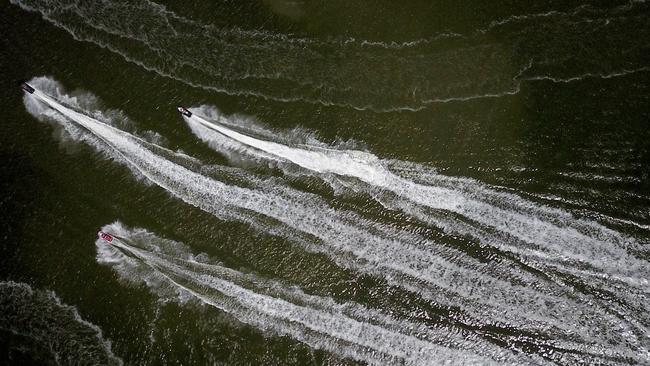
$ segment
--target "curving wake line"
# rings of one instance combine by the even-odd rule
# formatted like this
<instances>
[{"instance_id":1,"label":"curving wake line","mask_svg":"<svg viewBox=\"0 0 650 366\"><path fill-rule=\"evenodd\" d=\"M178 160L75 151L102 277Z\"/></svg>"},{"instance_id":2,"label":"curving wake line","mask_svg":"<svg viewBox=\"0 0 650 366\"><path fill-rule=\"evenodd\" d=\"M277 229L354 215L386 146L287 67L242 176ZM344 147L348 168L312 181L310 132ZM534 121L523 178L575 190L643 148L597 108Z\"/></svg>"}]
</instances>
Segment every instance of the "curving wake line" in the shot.
<instances>
[{"instance_id":1,"label":"curving wake line","mask_svg":"<svg viewBox=\"0 0 650 366\"><path fill-rule=\"evenodd\" d=\"M247 179L252 189L229 185L199 173L175 161L188 159L95 119L104 119L98 111L77 112L38 90L33 95L26 96L25 103L31 113L53 119L63 127L80 126L85 130L72 137L89 143L112 158L127 165L131 170L163 188L172 195L221 219L246 222L263 232L285 237L308 250L325 253L341 266L366 272L384 278L390 283L419 293L422 297L446 306L459 307L480 324L506 323L519 329L548 334L557 349L596 358L641 357L644 340L638 336L644 327L635 323L634 317L621 317L607 304L520 269L507 261L482 263L457 250L438 245L417 236L369 221L351 212L334 209L318 196L290 189L275 182L263 181L242 171L242 178ZM624 333L609 333L607 329L623 329ZM44 80L38 79L29 83L37 87ZM602 347L604 343L617 344L611 347ZM57 97L65 100L65 93ZM46 110L39 110L34 104Z\"/></svg>"},{"instance_id":2,"label":"curving wake line","mask_svg":"<svg viewBox=\"0 0 650 366\"><path fill-rule=\"evenodd\" d=\"M449 364L505 364L526 362L521 358L492 346L463 336L458 332L445 329L432 329L398 320L353 303L338 304L331 299L305 294L298 290L286 288L281 284L258 278L207 262L198 262L183 244L159 238L143 229L126 229L119 222L106 226L101 230L115 234L115 238L109 243L100 239L96 240L98 262L111 265L127 281L144 281L156 292L163 293L160 282L168 283L184 294L229 313L234 317L261 330L288 336L316 348L324 349L340 356L352 358L372 364L389 364L402 363L416 365L444 363ZM484 356L471 352L478 347Z\"/></svg>"},{"instance_id":3,"label":"curving wake line","mask_svg":"<svg viewBox=\"0 0 650 366\"><path fill-rule=\"evenodd\" d=\"M274 142L268 131L261 131L265 138L257 138L236 131L237 123L217 113L211 114L214 109L206 107L195 110L210 115L210 120L195 114L185 120L196 135L219 151L247 156L257 160L273 160L297 165L335 185L343 178L354 178L348 185L374 196L375 188L391 192L395 197L388 199L383 195L376 195L377 200L387 206L404 212L436 226L451 234L474 237L483 243L517 255L524 261L547 272L554 271L570 275L600 290L614 293L627 305L619 313L635 312L636 326L647 334L650 320L645 310L650 299L650 264L632 254L634 250L642 250L642 246L633 239L595 222L577 218L570 213L559 209L538 205L519 196L495 190L471 179L446 177L418 164L384 161L367 152L335 149L300 143L295 144ZM247 127L253 132L260 134L258 129ZM389 168L401 171L396 174Z\"/></svg>"},{"instance_id":4,"label":"curving wake line","mask_svg":"<svg viewBox=\"0 0 650 366\"><path fill-rule=\"evenodd\" d=\"M585 77L610 77L644 70L646 63L637 40L649 37L645 14L647 6L640 1L608 9L581 7L567 13L550 10L544 13L512 16L498 20L465 35L447 32L405 42L371 40L300 38L285 34L219 26L194 20L168 10L165 6L148 0L96 1L90 7L77 0L10 0L23 9L36 12L53 25L67 31L75 40L89 42L121 56L125 60L157 74L195 87L226 94L248 96L279 102L299 102L381 112L422 110L433 104L496 98L518 94L526 81L542 80L565 82L579 80ZM565 55L571 55L571 69L566 69L567 61ZM593 54L598 54L602 61L594 64Z\"/></svg>"},{"instance_id":5,"label":"curving wake line","mask_svg":"<svg viewBox=\"0 0 650 366\"><path fill-rule=\"evenodd\" d=\"M389 164L370 153L352 150L341 150L303 144L285 144L253 137L230 128L235 123L218 114L209 119L196 114L184 118L195 134L214 148L227 153L232 149L255 159L282 161L292 163L319 175L330 175L353 178L369 186L392 192L397 199L386 203L455 234L473 236L488 244L532 260L538 261L571 271L576 263L589 266L582 272L597 277L605 275L612 279L637 288L646 293L650 293L650 267L646 261L637 258L628 251L642 248L635 240L597 223L577 218L562 210L538 205L513 194L498 191L473 180L447 177L436 173L425 167L403 162L390 163L405 171L418 172L420 183L397 174L388 169ZM440 214L440 212L451 212L467 219L469 223Z\"/></svg>"}]
</instances>

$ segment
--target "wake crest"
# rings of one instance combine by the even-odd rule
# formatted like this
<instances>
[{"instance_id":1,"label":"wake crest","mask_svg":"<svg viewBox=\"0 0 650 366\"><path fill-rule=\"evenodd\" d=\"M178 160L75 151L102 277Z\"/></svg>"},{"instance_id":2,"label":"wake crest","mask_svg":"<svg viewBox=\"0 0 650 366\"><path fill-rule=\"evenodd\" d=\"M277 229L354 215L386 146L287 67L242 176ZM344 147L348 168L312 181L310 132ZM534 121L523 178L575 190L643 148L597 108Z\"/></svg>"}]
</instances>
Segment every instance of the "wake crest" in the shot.
<instances>
[{"instance_id":1,"label":"wake crest","mask_svg":"<svg viewBox=\"0 0 650 366\"><path fill-rule=\"evenodd\" d=\"M503 324L525 331L546 334L552 341L539 340L564 357L606 359L610 362L623 359L644 359L646 322L627 307L643 307L643 285L634 276L628 279L611 276L602 278L603 287L613 281L627 285L624 305L612 304L596 295L577 291L551 276L539 276L505 258L495 261L481 262L461 251L435 242L428 238L368 219L353 211L334 208L318 195L297 190L272 179L262 179L244 170L209 167L214 176L202 173L206 167L198 160L175 152L114 126L109 118L99 110L87 110L59 88L51 89L52 96L42 92L40 83L55 83L52 79L40 78L29 82L38 90L32 95L26 95L25 103L31 114L62 126L73 140L85 142L112 159L126 166L137 176L164 189L172 196L219 218L247 223L261 232L282 237L305 250L326 254L340 266L374 275L442 306L459 307L473 321L481 325ZM523 258L537 259L541 254L558 268L568 272L570 268L555 257L559 244L539 241L521 245L522 237L527 234L520 226L551 228L562 235L566 228L546 218L546 214L568 219L571 225L583 225L564 213L531 204L514 195L507 196L469 180L447 178L434 173L424 174L417 179L393 173L382 160L367 152L350 152L324 146L312 146L305 140L295 145L255 138L197 116L188 121L193 129L225 136L239 145L247 154L256 151L322 176L329 174L345 179L354 178L357 183L349 185L356 189L374 185L395 195L392 205L402 203L418 209L424 208L467 214L468 220L460 221L443 214L422 216L450 226L442 229L468 234L468 230L494 235L495 244L521 249ZM597 252L578 253L596 269L570 269L578 275L591 279L596 271L608 268L591 258ZM506 218L517 224L510 229L509 236L498 233L499 226L488 221L494 219L493 208L497 214L507 212ZM244 188L219 179L220 172L237 175L248 184ZM338 158L370 173L360 178ZM480 219L494 227L486 231L474 222ZM591 240L599 245L600 236L592 236ZM210 142L213 135L199 135ZM622 329L621 333L611 333L608 329ZM403 192L394 188L396 184L402 184ZM530 249L535 243L542 249ZM307 164L317 165L312 171ZM589 235L578 230L576 235ZM619 235L603 230L606 235ZM511 239L501 244L500 238ZM605 343L617 346L602 347ZM518 342L505 338L504 342Z\"/></svg>"},{"instance_id":2,"label":"wake crest","mask_svg":"<svg viewBox=\"0 0 650 366\"><path fill-rule=\"evenodd\" d=\"M285 102L300 102L381 112L396 111L419 111L433 104L497 98L519 94L524 82L541 81L563 83L593 78L610 78L649 70L638 49L637 39L649 38L646 18L647 4L635 0L628 6L612 6L608 9L584 6L569 12L548 11L543 13L519 15L497 20L466 35L446 32L424 39L396 43L365 40L298 38L283 34L221 27L196 21L175 13L152 1L97 1L90 7L71 0L11 0L23 9L40 13L45 20L67 31L75 40L91 42L145 69L194 87L231 95L251 96L260 99ZM598 54L601 62L593 63L593 54Z\"/></svg>"},{"instance_id":3,"label":"wake crest","mask_svg":"<svg viewBox=\"0 0 650 366\"><path fill-rule=\"evenodd\" d=\"M441 329L431 329L397 320L354 303L338 304L331 299L306 294L295 288L288 288L282 284L235 271L213 263L205 256L194 256L185 245L159 237L143 229L129 229L118 222L105 226L102 230L114 234L115 238L110 244L100 239L96 241L98 262L112 266L125 281L143 281L155 292L162 296L170 296L170 286L183 299L192 298L226 312L242 322L252 325L261 330L280 335L287 335L313 347L327 350L332 353L373 364L402 363L417 365L441 362L453 364L490 364L498 362L513 362L513 357L485 345L479 347L483 354L493 352L490 357L482 356L466 351L477 346L451 332Z\"/></svg>"},{"instance_id":4,"label":"wake crest","mask_svg":"<svg viewBox=\"0 0 650 366\"><path fill-rule=\"evenodd\" d=\"M275 161L280 167L299 166L304 173L319 176L334 186L344 179L349 187L372 195L377 189L390 192L391 196L375 194L376 199L389 208L396 208L456 235L471 236L484 243L533 261L574 274L576 265L583 269L580 273L597 280L604 277L647 292L650 272L646 261L638 258L634 253L645 246L634 239L595 222L579 218L566 211L534 203L515 194L503 192L471 179L447 177L426 166L400 161L385 161L368 152L324 146L320 143L279 140L267 130L240 124L209 106L194 109L195 113L191 118L183 117L195 135L215 149L229 156L245 157L258 162ZM448 214L455 214L457 218L450 218ZM255 137L261 131L263 137Z\"/></svg>"}]
</instances>

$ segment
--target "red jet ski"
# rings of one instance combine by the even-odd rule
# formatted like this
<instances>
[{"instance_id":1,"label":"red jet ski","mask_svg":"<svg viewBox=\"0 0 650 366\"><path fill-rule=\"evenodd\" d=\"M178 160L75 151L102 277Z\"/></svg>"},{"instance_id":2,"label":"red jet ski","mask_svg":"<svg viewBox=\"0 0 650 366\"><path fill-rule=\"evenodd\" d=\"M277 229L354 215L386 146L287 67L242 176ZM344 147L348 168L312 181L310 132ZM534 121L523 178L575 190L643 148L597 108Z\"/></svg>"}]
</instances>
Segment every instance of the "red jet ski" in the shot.
<instances>
[{"instance_id":1,"label":"red jet ski","mask_svg":"<svg viewBox=\"0 0 650 366\"><path fill-rule=\"evenodd\" d=\"M113 236L109 234L102 231L99 231L98 233L98 237L105 241L110 243L111 242L113 241Z\"/></svg>"}]
</instances>

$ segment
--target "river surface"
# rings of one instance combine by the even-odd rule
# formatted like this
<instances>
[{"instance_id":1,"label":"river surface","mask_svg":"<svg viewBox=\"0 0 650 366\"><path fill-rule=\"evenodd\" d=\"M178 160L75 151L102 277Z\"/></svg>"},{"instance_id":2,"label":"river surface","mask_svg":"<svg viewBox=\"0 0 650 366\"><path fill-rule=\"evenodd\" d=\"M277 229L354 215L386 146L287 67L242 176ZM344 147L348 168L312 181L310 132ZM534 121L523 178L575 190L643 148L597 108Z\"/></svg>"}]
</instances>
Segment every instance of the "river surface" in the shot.
<instances>
[{"instance_id":1,"label":"river surface","mask_svg":"<svg viewBox=\"0 0 650 366\"><path fill-rule=\"evenodd\" d=\"M395 2L254 0L240 1L139 1L10 0L0 3L0 127L0 364L252 365L631 365L650 364L650 32L650 5L643 1L580 0L512 3L425 1ZM37 90L29 95L16 86L22 79ZM99 229L114 236L110 243L97 237ZM193 114L183 117L175 109L185 105Z\"/></svg>"}]
</instances>

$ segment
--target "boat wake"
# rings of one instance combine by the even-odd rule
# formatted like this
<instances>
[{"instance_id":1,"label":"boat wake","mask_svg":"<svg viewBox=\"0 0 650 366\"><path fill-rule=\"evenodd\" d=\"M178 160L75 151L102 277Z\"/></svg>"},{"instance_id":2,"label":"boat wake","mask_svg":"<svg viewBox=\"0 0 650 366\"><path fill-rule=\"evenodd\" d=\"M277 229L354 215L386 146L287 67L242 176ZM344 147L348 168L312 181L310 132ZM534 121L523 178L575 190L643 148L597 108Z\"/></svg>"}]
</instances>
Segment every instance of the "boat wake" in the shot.
<instances>
[{"instance_id":1,"label":"boat wake","mask_svg":"<svg viewBox=\"0 0 650 366\"><path fill-rule=\"evenodd\" d=\"M391 364L402 363L416 365L440 363L453 364L477 364L520 363L522 359L488 344L477 342L459 332L442 328L433 329L396 320L391 317L353 303L338 304L331 299L306 294L295 288L289 288L281 284L232 270L210 262L205 256L194 256L184 244L160 238L142 229L128 229L118 222L101 228L115 237L109 244L100 238L96 242L98 262L112 266L126 282L144 282L161 296L170 296L168 286L172 287L182 299L192 298L226 312L238 320L264 331L279 335L285 335L319 349L324 349L337 355L373 364ZM481 354L473 353L476 348Z\"/></svg>"},{"instance_id":2,"label":"boat wake","mask_svg":"<svg viewBox=\"0 0 650 366\"><path fill-rule=\"evenodd\" d=\"M645 307L643 278L629 266L613 273L621 278L602 278L602 283L619 282L625 286L625 295L613 302L598 291L588 292L568 286L550 272L543 275L507 258L480 260L458 249L433 241L429 238L369 219L353 211L335 208L320 196L294 189L275 179L262 179L244 170L205 166L199 161L150 142L111 125L110 119L99 110L86 110L50 79L40 78L29 82L38 90L25 96L25 104L29 112L64 128L69 138L87 143L108 157L128 167L137 176L164 189L171 195L220 219L247 223L261 232L285 238L300 248L328 255L340 266L371 274L410 291L439 306L461 308L466 323L478 327L502 326L544 335L545 339L523 341L503 336L500 340L516 350L522 342L536 342L541 355L549 358L548 346L556 357L601 360L614 363L627 359L647 360L647 319L636 317L629 307ZM594 223L580 221L568 214L531 204L513 195L507 196L469 180L454 180L437 175L406 178L391 171L381 160L368 153L342 151L325 147L291 146L254 138L194 116L188 122L194 130L223 135L242 145L246 153L263 152L262 160L273 156L282 162L299 165L306 171L348 180L356 190L372 185L395 195L386 205L407 205L446 230L466 235L470 229L495 241L490 244L519 253L526 262L547 260L557 265L559 272L572 270L581 279L609 273L604 261L599 262L595 256L604 241L619 234L608 231ZM538 238L531 238L525 230L552 230L547 238L561 240L567 231L580 240L587 238L597 246L579 252L577 244L567 242L547 244ZM246 187L224 182L218 177L236 174ZM644 265L629 255L618 259L620 263ZM588 264L594 268L568 267L570 260ZM364 171L362 178L343 162ZM200 137L216 144L211 134ZM624 248L614 247L614 253L627 253ZM575 258L564 260L564 253L572 254ZM554 219L565 219L567 223L557 224ZM501 222L511 220L512 227ZM594 234L584 228L601 231Z\"/></svg>"},{"instance_id":3,"label":"boat wake","mask_svg":"<svg viewBox=\"0 0 650 366\"><path fill-rule=\"evenodd\" d=\"M562 83L597 77L610 78L648 70L644 56L638 52L636 40L648 38L650 29L646 22L647 3L639 2L608 9L583 6L572 12L549 11L541 14L518 15L495 21L468 34L446 33L434 35L429 39L396 43L364 40L303 38L282 34L222 27L185 18L152 1L97 1L91 8L73 0L10 0L24 9L40 13L44 19L65 30L76 40L91 42L157 74L177 80L191 86L233 95L251 96L281 102L300 102L375 111L418 111L432 104L502 97L520 93L522 83L541 80ZM559 58L558 55L572 55L570 60ZM593 54L599 54L599 62L594 63ZM597 38L597 50L590 45Z\"/></svg>"},{"instance_id":4,"label":"boat wake","mask_svg":"<svg viewBox=\"0 0 650 366\"><path fill-rule=\"evenodd\" d=\"M371 193L377 188L394 194L387 200L384 195L375 195L387 206L400 209L450 233L471 236L486 244L517 255L527 261L535 261L572 273L576 267L584 269L581 273L618 281L634 287L645 295L650 289L650 270L648 263L634 255L643 250L643 245L628 237L598 223L578 218L566 211L536 204L519 196L494 189L471 179L447 177L419 164L396 161L385 161L370 153L363 151L328 148L321 145L291 144L273 141L268 131L264 139L236 131L236 121L231 121L212 107L194 108L195 114L185 120L196 135L215 149L230 156L234 153L259 161L285 162L303 168L306 174L316 174L331 182L347 181L349 186ZM260 129L249 131L259 134Z\"/></svg>"},{"instance_id":5,"label":"boat wake","mask_svg":"<svg viewBox=\"0 0 650 366\"><path fill-rule=\"evenodd\" d=\"M122 360L115 355L111 348L111 342L103 337L103 332L99 327L82 319L76 308L62 303L54 292L35 289L25 283L19 283L11 281L1 281L0 286L0 334L6 337L2 339L3 351L3 359L11 355L13 350L19 354L28 352L29 360L39 363L46 364L55 360L57 364L77 364L122 365Z\"/></svg>"},{"instance_id":6,"label":"boat wake","mask_svg":"<svg viewBox=\"0 0 650 366\"><path fill-rule=\"evenodd\" d=\"M549 274L556 274L556 281L564 283L577 283L613 293L626 304L619 312L644 314L645 303L650 300L650 266L644 258L644 244L599 223L579 218L567 211L537 204L512 193L494 189L471 179L447 177L421 165L397 161L384 161L367 152L335 149L301 143L291 144L273 141L270 132L257 129L250 129L251 135L237 131L237 123L220 114L213 107L196 108L192 117L184 119L196 135L217 150L230 156L234 154L262 162L273 161L281 167L297 165L304 170L304 174L316 175L335 185L345 180L346 186L372 195L388 208L398 209L450 234L473 238L484 244L514 255L528 265ZM636 325L646 333L649 319L641 315ZM263 138L252 137L253 133L259 134L264 133ZM391 192L391 196L387 198L383 191ZM295 169L290 169L290 174L296 174ZM205 112L211 117L201 117Z\"/></svg>"}]
</instances>

